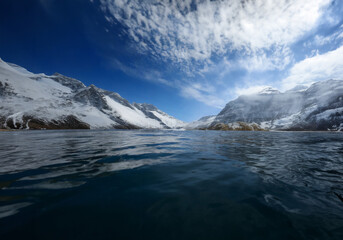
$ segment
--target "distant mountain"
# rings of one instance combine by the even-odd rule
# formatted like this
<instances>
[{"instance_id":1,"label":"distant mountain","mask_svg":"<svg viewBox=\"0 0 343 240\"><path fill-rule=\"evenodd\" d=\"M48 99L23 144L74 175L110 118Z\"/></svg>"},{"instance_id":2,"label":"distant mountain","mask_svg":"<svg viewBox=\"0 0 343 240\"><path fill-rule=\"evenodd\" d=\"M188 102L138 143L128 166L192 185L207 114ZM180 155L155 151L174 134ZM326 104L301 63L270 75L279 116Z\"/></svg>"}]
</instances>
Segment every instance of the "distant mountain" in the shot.
<instances>
[{"instance_id":1,"label":"distant mountain","mask_svg":"<svg viewBox=\"0 0 343 240\"><path fill-rule=\"evenodd\" d=\"M265 129L288 130L338 130L343 129L343 80L328 80L314 83L308 89L303 86L299 86L289 91L282 93L275 89L269 88L262 91L256 94L247 95L243 95L234 100L229 102L224 108L213 120L209 126L213 126L220 123L229 124L236 122L255 123Z\"/></svg>"},{"instance_id":2,"label":"distant mountain","mask_svg":"<svg viewBox=\"0 0 343 240\"><path fill-rule=\"evenodd\" d=\"M186 129L205 129L211 125L216 117L216 115L211 115L209 116L205 116L196 121L191 122L186 125L185 126Z\"/></svg>"},{"instance_id":3,"label":"distant mountain","mask_svg":"<svg viewBox=\"0 0 343 240\"><path fill-rule=\"evenodd\" d=\"M117 93L101 89L93 85L85 86L81 81L56 73L51 76L43 74L34 74L17 65L5 62L0 59L0 128L17 129L77 129L112 128L125 129L148 128L164 129L173 128L200 129L251 130L271 129L280 130L343 130L343 80L333 80L321 81L313 84L309 87L299 86L283 93L275 89L269 87L255 94L243 95L234 100L229 102L217 116L206 116L194 122L187 124L167 114L150 104L132 103L123 98Z\"/></svg>"},{"instance_id":4,"label":"distant mountain","mask_svg":"<svg viewBox=\"0 0 343 240\"><path fill-rule=\"evenodd\" d=\"M186 124L184 128L190 130L194 129L201 130L222 130L243 131L263 131L267 129L260 128L262 127L255 123L249 123L243 122L237 121L239 122L233 122L225 124L223 123L214 122L217 116L215 115L211 115L213 116L207 116L203 117L196 121Z\"/></svg>"},{"instance_id":5,"label":"distant mountain","mask_svg":"<svg viewBox=\"0 0 343 240\"><path fill-rule=\"evenodd\" d=\"M0 59L0 128L19 129L76 129L113 128L124 129L147 128L179 128L184 127L185 123L167 114L150 104L141 104L135 103L131 104L117 93L112 92L101 89L93 85L86 86L78 80L56 73L51 76L43 74L34 74L17 65L5 62Z\"/></svg>"}]
</instances>

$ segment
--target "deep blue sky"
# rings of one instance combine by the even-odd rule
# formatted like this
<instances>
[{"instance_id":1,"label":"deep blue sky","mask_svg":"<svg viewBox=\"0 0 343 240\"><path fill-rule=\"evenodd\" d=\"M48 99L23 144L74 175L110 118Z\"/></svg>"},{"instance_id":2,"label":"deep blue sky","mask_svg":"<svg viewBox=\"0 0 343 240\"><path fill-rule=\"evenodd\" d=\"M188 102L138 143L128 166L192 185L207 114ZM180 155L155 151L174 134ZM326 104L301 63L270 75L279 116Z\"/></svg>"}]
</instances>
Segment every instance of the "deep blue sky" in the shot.
<instances>
[{"instance_id":1,"label":"deep blue sky","mask_svg":"<svg viewBox=\"0 0 343 240\"><path fill-rule=\"evenodd\" d=\"M329 78L343 78L343 1L320 0L312 1L283 1L266 4L258 0L254 3L237 1L154 1L96 0L28 0L22 1L0 0L0 56L3 60L20 65L35 73L43 72L50 75L56 72L79 79L87 85L94 84L99 87L117 92L131 102L152 103L162 110L182 120L189 121L195 120L205 115L217 114L226 102L242 94L257 91L268 85L285 91L299 84L307 84Z\"/></svg>"}]
</instances>

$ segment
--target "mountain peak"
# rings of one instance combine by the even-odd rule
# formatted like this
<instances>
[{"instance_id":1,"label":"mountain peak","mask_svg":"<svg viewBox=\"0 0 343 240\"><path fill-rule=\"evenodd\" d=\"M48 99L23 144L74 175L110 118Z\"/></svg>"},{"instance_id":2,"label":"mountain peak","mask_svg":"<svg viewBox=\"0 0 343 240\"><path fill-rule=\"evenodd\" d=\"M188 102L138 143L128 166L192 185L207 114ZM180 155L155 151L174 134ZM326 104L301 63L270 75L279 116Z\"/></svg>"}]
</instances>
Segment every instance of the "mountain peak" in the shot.
<instances>
[{"instance_id":1,"label":"mountain peak","mask_svg":"<svg viewBox=\"0 0 343 240\"><path fill-rule=\"evenodd\" d=\"M299 92L306 91L308 88L308 86L302 85L296 85L296 86L286 92Z\"/></svg>"},{"instance_id":2,"label":"mountain peak","mask_svg":"<svg viewBox=\"0 0 343 240\"><path fill-rule=\"evenodd\" d=\"M263 95L275 94L279 94L280 92L280 91L274 88L270 87L267 87L258 92L258 94Z\"/></svg>"},{"instance_id":3,"label":"mountain peak","mask_svg":"<svg viewBox=\"0 0 343 240\"><path fill-rule=\"evenodd\" d=\"M39 129L43 128L50 129L81 128L118 128L122 129L133 128L153 128L157 129L164 128L180 128L184 126L183 122L172 117L150 104L136 104L141 108L137 108L126 100L116 93L99 88L92 84L87 87L79 80L56 73L52 76L31 73L20 66L2 61L0 64L0 93L2 100L0 103L0 128L31 129Z\"/></svg>"},{"instance_id":4,"label":"mountain peak","mask_svg":"<svg viewBox=\"0 0 343 240\"><path fill-rule=\"evenodd\" d=\"M293 90L282 93L272 88L265 88L256 95L249 97L241 97L229 102L221 112L217 116L213 123L225 123L225 124L237 122L257 123L265 129L312 130L321 130L336 129L343 121L343 81L335 80L328 80L314 83L308 88L299 87Z\"/></svg>"}]
</instances>

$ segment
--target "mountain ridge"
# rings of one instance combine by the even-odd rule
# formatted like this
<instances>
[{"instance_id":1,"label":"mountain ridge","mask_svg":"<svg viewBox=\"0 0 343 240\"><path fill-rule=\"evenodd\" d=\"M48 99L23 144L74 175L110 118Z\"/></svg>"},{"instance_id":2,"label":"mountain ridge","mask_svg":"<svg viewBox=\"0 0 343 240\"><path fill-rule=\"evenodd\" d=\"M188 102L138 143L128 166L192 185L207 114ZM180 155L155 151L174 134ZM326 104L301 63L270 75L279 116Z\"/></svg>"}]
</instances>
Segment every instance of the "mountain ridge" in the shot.
<instances>
[{"instance_id":1,"label":"mountain ridge","mask_svg":"<svg viewBox=\"0 0 343 240\"><path fill-rule=\"evenodd\" d=\"M49 76L43 73L35 74L30 72L24 68L15 64L7 63L0 59L0 128L5 129L90 129L107 128L126 129L151 128L160 129L181 128L185 123L169 115L150 104L143 104L131 103L117 93L99 88L94 85L86 86L79 80L65 76L59 73L55 73Z\"/></svg>"},{"instance_id":2,"label":"mountain ridge","mask_svg":"<svg viewBox=\"0 0 343 240\"><path fill-rule=\"evenodd\" d=\"M211 129L226 128L230 128L234 123L257 124L261 129L270 130L281 130L314 131L343 130L343 80L338 80L331 79L323 81L316 82L305 89L303 85L296 88L285 92L280 92L276 89L268 88L254 94L242 95L227 103L226 105L211 122L199 119L198 121L193 122L195 126L202 126L199 128Z\"/></svg>"},{"instance_id":3,"label":"mountain ridge","mask_svg":"<svg viewBox=\"0 0 343 240\"><path fill-rule=\"evenodd\" d=\"M196 129L225 130L291 130L312 131L343 130L343 80L337 80L331 79L314 83L308 87L298 86L293 89L283 92L271 87L267 87L256 93L242 95L227 103L223 109L216 115L206 116L194 122L186 123L175 118L160 110L156 106L146 103L131 103L117 93L99 88L92 84L87 86L78 80L58 73L49 76L43 73L35 74L16 64L7 63L0 59L0 129L133 129L147 128L158 129Z\"/></svg>"}]
</instances>

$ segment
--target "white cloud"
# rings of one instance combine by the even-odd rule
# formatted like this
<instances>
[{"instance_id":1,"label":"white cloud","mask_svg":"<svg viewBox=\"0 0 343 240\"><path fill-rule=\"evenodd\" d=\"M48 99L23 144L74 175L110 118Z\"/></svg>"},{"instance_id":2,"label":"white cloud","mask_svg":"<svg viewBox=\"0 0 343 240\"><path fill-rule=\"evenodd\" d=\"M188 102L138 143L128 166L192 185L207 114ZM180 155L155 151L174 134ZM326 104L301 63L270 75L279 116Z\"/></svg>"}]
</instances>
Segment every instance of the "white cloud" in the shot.
<instances>
[{"instance_id":1,"label":"white cloud","mask_svg":"<svg viewBox=\"0 0 343 240\"><path fill-rule=\"evenodd\" d=\"M165 80L162 75L156 72L151 73L135 73L137 76L178 89L182 96L195 99L208 105L220 108L229 100L238 95L257 92L274 83L252 79L255 72L261 72L273 70L283 71L294 61L292 50L292 45L314 30L323 21L321 17L332 0L289 0L269 1L263 0L241 1L181 0L100 0L106 19L114 24L118 22L126 28L126 33L139 53L147 54L160 62L169 62L187 74L184 79ZM307 73L306 81L300 81L298 77L306 75L304 64L309 68L312 63L306 63L307 59L292 66L289 77L282 82L284 88L288 88L299 83L302 84L314 76ZM251 78L238 84L230 79L224 79L233 71L241 71L242 69L247 70ZM117 64L119 68L132 74L136 67L128 67ZM248 86L245 88L237 88L233 86ZM207 76L213 81L208 83ZM318 55L308 59L310 59L325 55ZM316 73L315 66L311 72Z\"/></svg>"},{"instance_id":2,"label":"white cloud","mask_svg":"<svg viewBox=\"0 0 343 240\"><path fill-rule=\"evenodd\" d=\"M241 51L248 56L257 54L276 46L286 46L294 42L316 26L321 15L321 9L328 4L331 0L290 0L268 1L263 0L249 1L221 1L199 0L160 1L154 0L148 1L130 0L100 0L104 11L111 17L125 26L130 37L134 40L138 50L143 52L147 51L158 58L170 60L174 63L183 64L210 59L213 54L224 55L231 51L237 50ZM262 55L257 61L263 62L266 57ZM279 62L275 68L279 68Z\"/></svg>"},{"instance_id":3,"label":"white cloud","mask_svg":"<svg viewBox=\"0 0 343 240\"><path fill-rule=\"evenodd\" d=\"M197 87L198 86L186 85L185 85L180 88L181 89L181 93L184 97L188 98L192 98L209 106L211 106L219 109L223 108L223 107L227 101L223 98L212 92L207 92L206 89Z\"/></svg>"},{"instance_id":4,"label":"white cloud","mask_svg":"<svg viewBox=\"0 0 343 240\"><path fill-rule=\"evenodd\" d=\"M170 82L162 77L161 73L152 69L148 69L135 66L130 66L122 64L120 61L115 58L111 60L111 65L115 68L120 70L129 76L132 76L138 78L142 78L150 82L162 84L171 87L175 87L175 85Z\"/></svg>"},{"instance_id":5,"label":"white cloud","mask_svg":"<svg viewBox=\"0 0 343 240\"><path fill-rule=\"evenodd\" d=\"M290 75L282 81L282 90L287 90L292 88L298 85L308 85L314 82L322 80L335 79L343 79L343 46L342 46L332 51L330 51L324 54L318 54L312 57L304 59L304 60L297 63L290 69Z\"/></svg>"},{"instance_id":6,"label":"white cloud","mask_svg":"<svg viewBox=\"0 0 343 240\"><path fill-rule=\"evenodd\" d=\"M291 51L288 47L283 47L277 46L279 47L274 48L268 53L264 51L257 51L257 53L252 54L249 56L241 58L238 62L238 67L247 69L249 71L257 71L261 72L269 70L275 70L273 69L281 70L285 69L292 61L293 59L293 55Z\"/></svg>"},{"instance_id":7,"label":"white cloud","mask_svg":"<svg viewBox=\"0 0 343 240\"><path fill-rule=\"evenodd\" d=\"M327 45L331 44L335 42L339 42L343 40L343 28L341 25L341 27L331 34L327 36L319 35L315 35L315 37L309 41L304 44L305 47L315 47Z\"/></svg>"},{"instance_id":8,"label":"white cloud","mask_svg":"<svg viewBox=\"0 0 343 240\"><path fill-rule=\"evenodd\" d=\"M257 86L253 86L245 88L237 88L236 87L235 92L237 96L244 95L249 95L258 93L267 88L270 88L275 89L270 86L264 85L255 85Z\"/></svg>"},{"instance_id":9,"label":"white cloud","mask_svg":"<svg viewBox=\"0 0 343 240\"><path fill-rule=\"evenodd\" d=\"M187 79L169 81L163 78L160 72L156 71L152 69L148 69L132 66L128 66L123 64L116 59L112 59L112 66L115 68L120 70L126 74L138 78L142 78L150 82L165 85L172 88L179 90L181 95L187 98L191 98L196 100L205 104L219 109L223 107L227 101L227 95L221 94L219 97L216 87L210 84L203 81L187 81Z\"/></svg>"}]
</instances>

